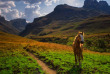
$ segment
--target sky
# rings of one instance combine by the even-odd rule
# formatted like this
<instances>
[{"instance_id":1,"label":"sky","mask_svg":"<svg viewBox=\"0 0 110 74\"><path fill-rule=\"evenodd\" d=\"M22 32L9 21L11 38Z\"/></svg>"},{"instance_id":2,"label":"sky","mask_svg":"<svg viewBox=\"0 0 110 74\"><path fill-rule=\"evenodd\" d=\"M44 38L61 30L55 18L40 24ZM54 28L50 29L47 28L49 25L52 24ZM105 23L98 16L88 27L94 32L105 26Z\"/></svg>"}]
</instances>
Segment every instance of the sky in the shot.
<instances>
[{"instance_id":1,"label":"sky","mask_svg":"<svg viewBox=\"0 0 110 74\"><path fill-rule=\"evenodd\" d=\"M0 15L4 17L5 17L6 20L10 20L19 18L23 18L27 20L27 22L31 22L35 19L33 18L36 18L47 15L48 14L53 11L56 6L60 4L66 4L77 7L82 7L84 3L84 0L0 0ZM103 1L107 1L110 6L110 0L105 0Z\"/></svg>"}]
</instances>

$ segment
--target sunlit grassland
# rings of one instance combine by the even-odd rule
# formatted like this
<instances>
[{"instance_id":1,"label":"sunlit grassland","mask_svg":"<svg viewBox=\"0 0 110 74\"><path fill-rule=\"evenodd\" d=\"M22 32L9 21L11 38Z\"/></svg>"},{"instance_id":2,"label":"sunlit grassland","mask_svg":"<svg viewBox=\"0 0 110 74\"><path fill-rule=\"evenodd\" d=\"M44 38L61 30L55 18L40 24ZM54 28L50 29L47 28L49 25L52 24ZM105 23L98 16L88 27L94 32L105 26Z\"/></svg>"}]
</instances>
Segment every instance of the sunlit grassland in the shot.
<instances>
[{"instance_id":1,"label":"sunlit grassland","mask_svg":"<svg viewBox=\"0 0 110 74\"><path fill-rule=\"evenodd\" d=\"M74 74L81 73L83 74L86 73L90 74L95 73L104 73L109 74L110 72L110 54L108 53L98 53L84 50L84 60L82 62L82 70L79 70L81 69L77 67L76 69L74 66L75 64L74 59L74 55L71 46L61 45L62 44L48 43L40 42L29 39L28 39L14 35L9 34L1 32L0 33L0 74L19 73L26 73L24 74L31 73L43 73L41 69L36 62L31 57L30 58L25 50L25 49L30 52L34 54L42 60L49 65L49 67L54 69L57 70L57 73L67 73L71 74L76 73ZM71 38L70 40L72 40Z\"/></svg>"},{"instance_id":2,"label":"sunlit grassland","mask_svg":"<svg viewBox=\"0 0 110 74\"><path fill-rule=\"evenodd\" d=\"M35 41L24 38L18 36L5 33L1 32L0 33L0 74L37 74L41 73L39 74L44 74L44 73L41 68L34 59L29 56L27 52L23 49L25 45L30 44L28 43L33 44L34 42Z\"/></svg>"},{"instance_id":3,"label":"sunlit grassland","mask_svg":"<svg viewBox=\"0 0 110 74\"><path fill-rule=\"evenodd\" d=\"M84 37L85 42L84 43L84 47L90 50L100 52L110 52L110 33L98 33L94 34L85 34ZM32 37L30 38L38 41L42 41L40 42L38 42L38 47L39 45L44 46L50 48L48 47L54 48L54 45L56 49L56 46L59 50L59 48L64 49L71 49L71 47L68 47L71 46L73 43L75 35L73 38L73 36L71 37ZM42 43L44 42L49 42L47 43ZM64 44L62 45L58 45L60 44ZM57 43L59 44L55 44L56 43ZM64 46L67 45L68 45L68 46Z\"/></svg>"},{"instance_id":4,"label":"sunlit grassland","mask_svg":"<svg viewBox=\"0 0 110 74\"><path fill-rule=\"evenodd\" d=\"M55 49L53 50L60 49L67 50L71 50L71 47L70 46L62 45L54 43L48 43L40 42L30 39L25 38L18 36L9 34L2 32L0 32L0 47L4 47L6 45L7 47L7 48L11 46L9 44L12 44L15 46L18 45L22 45L24 47L28 45L35 46L39 46L49 49L47 48L51 49ZM8 44L5 43L10 43Z\"/></svg>"},{"instance_id":5,"label":"sunlit grassland","mask_svg":"<svg viewBox=\"0 0 110 74\"><path fill-rule=\"evenodd\" d=\"M78 73L84 74L86 73L91 74L95 73L96 74L105 74L103 73L109 74L110 72L110 56L109 54L93 53L89 52L85 52L83 53L84 57L84 60L82 62L82 68L80 69L79 67L75 68L75 60L74 55L72 51L64 51L66 50L58 51L61 49L57 50L59 49L53 50L49 49L45 49L41 47L30 46L30 47L25 48L28 49L26 50L36 55L36 57L38 57L43 61L48 64L50 68L57 70L57 73L64 73L68 74L67 73L71 74L75 73L73 74L80 74Z\"/></svg>"},{"instance_id":6,"label":"sunlit grassland","mask_svg":"<svg viewBox=\"0 0 110 74\"><path fill-rule=\"evenodd\" d=\"M50 36L48 37L63 37L72 36L76 35L78 31L83 31L87 34L102 33L110 33L110 18L109 16L105 16L101 15L103 16L98 16L90 18L84 19L85 20L76 21L76 22L73 20L66 21L58 20L60 21L56 20L58 21L53 21L47 25L40 27L41 29L42 27L42 31L39 33L33 35L32 33L28 34L27 37L35 36L35 38L37 34L37 36L42 36L46 37Z\"/></svg>"},{"instance_id":7,"label":"sunlit grassland","mask_svg":"<svg viewBox=\"0 0 110 74\"><path fill-rule=\"evenodd\" d=\"M39 42L29 39L14 35L9 34L2 32L0 32L0 74L10 74L14 73L14 74L18 73L23 74L21 73L26 74L37 74L42 73L40 74L44 73L39 66L35 60L34 60L30 57L29 56L25 50L26 45L27 46L31 46L29 45L33 46L42 47L44 49L48 49L48 48L53 50L57 49L61 49L65 50L66 48L70 48L70 47L63 45L51 43L47 43Z\"/></svg>"},{"instance_id":8,"label":"sunlit grassland","mask_svg":"<svg viewBox=\"0 0 110 74\"><path fill-rule=\"evenodd\" d=\"M39 73L43 74L44 73L41 68L37 63L36 61L31 58L23 48L22 45L14 45L11 43L12 44L8 43L4 45L4 47L2 43L3 48L2 46L0 49L0 74L19 74L17 73L22 74L22 73L25 74L30 74ZM9 45L9 47L6 46Z\"/></svg>"},{"instance_id":9,"label":"sunlit grassland","mask_svg":"<svg viewBox=\"0 0 110 74\"><path fill-rule=\"evenodd\" d=\"M34 43L36 41L25 38L19 36L6 33L0 31L0 43L16 43L14 44L18 43L17 44L23 43L21 44L25 43L23 44L27 43L25 44L30 43Z\"/></svg>"},{"instance_id":10,"label":"sunlit grassland","mask_svg":"<svg viewBox=\"0 0 110 74\"><path fill-rule=\"evenodd\" d=\"M71 52L73 50L71 46L64 45L53 43L44 42L40 42L30 39L25 38L18 36L9 34L2 32L0 32L0 48L4 48L4 47L8 49L9 47L11 49L13 47L10 47L10 44L13 44L15 48L19 45L20 45L24 46L22 47L33 46L33 48L38 48L39 50L39 47L42 47L43 51L44 49L47 50L48 48L48 51L70 51ZM71 45L74 39L73 37L69 37L70 45ZM93 35L90 36L90 35L86 35L86 38L88 36L92 37ZM107 37L108 42L109 40L109 38ZM105 35L107 35L108 34L109 36L108 32L107 34L104 34ZM97 33L95 36L98 37L96 35L98 35ZM103 33L102 35L101 33L102 36L103 38Z\"/></svg>"},{"instance_id":11,"label":"sunlit grassland","mask_svg":"<svg viewBox=\"0 0 110 74\"><path fill-rule=\"evenodd\" d=\"M93 51L104 52L110 52L110 33L101 33L97 34L89 34L91 35L85 34L84 39L85 40L84 47L88 49ZM74 38L75 37L69 37L68 40L67 45L72 45Z\"/></svg>"}]
</instances>

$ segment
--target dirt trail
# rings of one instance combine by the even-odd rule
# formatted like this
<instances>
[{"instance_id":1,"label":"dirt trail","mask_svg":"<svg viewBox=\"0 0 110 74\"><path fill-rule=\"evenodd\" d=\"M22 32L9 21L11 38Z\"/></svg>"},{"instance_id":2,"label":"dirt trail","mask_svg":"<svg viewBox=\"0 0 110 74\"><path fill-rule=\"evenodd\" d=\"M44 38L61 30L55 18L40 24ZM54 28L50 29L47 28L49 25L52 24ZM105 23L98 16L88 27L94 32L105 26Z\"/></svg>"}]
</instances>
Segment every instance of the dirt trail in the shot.
<instances>
[{"instance_id":1,"label":"dirt trail","mask_svg":"<svg viewBox=\"0 0 110 74\"><path fill-rule=\"evenodd\" d=\"M56 74L56 71L53 70L48 67L45 63L40 60L34 55L32 53L28 52L31 57L36 60L39 65L40 65L44 72L45 70L46 74Z\"/></svg>"}]
</instances>

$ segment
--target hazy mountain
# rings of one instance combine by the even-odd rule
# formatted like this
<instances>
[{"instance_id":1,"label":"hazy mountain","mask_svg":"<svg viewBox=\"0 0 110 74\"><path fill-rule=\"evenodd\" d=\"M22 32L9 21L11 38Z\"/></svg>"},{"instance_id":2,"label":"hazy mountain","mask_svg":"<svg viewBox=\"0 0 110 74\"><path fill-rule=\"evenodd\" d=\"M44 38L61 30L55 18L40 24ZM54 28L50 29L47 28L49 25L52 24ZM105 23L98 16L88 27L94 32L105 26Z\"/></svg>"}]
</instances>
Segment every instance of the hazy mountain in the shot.
<instances>
[{"instance_id":1,"label":"hazy mountain","mask_svg":"<svg viewBox=\"0 0 110 74\"><path fill-rule=\"evenodd\" d=\"M91 10L92 9L97 10L104 13L109 13L110 15L110 7L106 1L102 1L104 0L98 2L97 0L85 0L83 8Z\"/></svg>"},{"instance_id":2,"label":"hazy mountain","mask_svg":"<svg viewBox=\"0 0 110 74\"><path fill-rule=\"evenodd\" d=\"M19 32L16 28L11 25L11 22L7 21L6 21L4 17L0 16L0 31L1 31L13 34L18 34Z\"/></svg>"},{"instance_id":3,"label":"hazy mountain","mask_svg":"<svg viewBox=\"0 0 110 74\"><path fill-rule=\"evenodd\" d=\"M13 26L18 30L21 32L22 31L26 28L25 27L27 24L25 19L15 19L10 21Z\"/></svg>"},{"instance_id":4,"label":"hazy mountain","mask_svg":"<svg viewBox=\"0 0 110 74\"><path fill-rule=\"evenodd\" d=\"M80 25L79 23L78 25L78 22L83 21L85 19L101 15L109 14L109 6L108 6L104 3L105 1L96 2L98 1L96 0L85 0L84 5L82 8L73 7L65 4L64 5L60 5L56 6L56 7L53 12L52 12L49 14L43 17L37 18L35 18L33 22L28 24L26 27L26 29L19 35L24 36L40 36L53 35L51 36L56 35L54 36L63 35L69 34L72 35L69 33L72 33L76 31L81 30L80 28L75 29L76 27ZM102 9L104 8L103 6L107 6L108 7L106 11ZM91 28L86 28L87 30ZM66 31L69 30L72 29L71 31ZM93 8L96 7L95 9ZM98 23L97 24L100 26ZM95 29L95 24L94 27ZM102 8L100 7L102 6ZM94 24L93 22L92 24Z\"/></svg>"}]
</instances>

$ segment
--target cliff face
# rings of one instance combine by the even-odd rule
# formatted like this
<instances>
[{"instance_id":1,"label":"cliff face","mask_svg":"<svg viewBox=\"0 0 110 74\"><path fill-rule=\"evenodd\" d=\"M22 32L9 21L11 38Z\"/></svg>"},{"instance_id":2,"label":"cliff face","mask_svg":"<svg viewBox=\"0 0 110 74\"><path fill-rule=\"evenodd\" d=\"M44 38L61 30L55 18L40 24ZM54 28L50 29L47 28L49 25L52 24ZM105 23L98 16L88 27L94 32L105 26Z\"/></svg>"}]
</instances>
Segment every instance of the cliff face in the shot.
<instances>
[{"instance_id":1,"label":"cliff face","mask_svg":"<svg viewBox=\"0 0 110 74\"><path fill-rule=\"evenodd\" d=\"M10 21L13 26L18 30L20 31L20 32L24 30L26 25L27 24L25 19L15 19Z\"/></svg>"},{"instance_id":2,"label":"cliff face","mask_svg":"<svg viewBox=\"0 0 110 74\"><path fill-rule=\"evenodd\" d=\"M90 9L99 10L103 12L108 13L110 14L110 7L106 1L99 1L99 2L96 0L85 0L84 3L84 4L83 8L88 9Z\"/></svg>"},{"instance_id":3,"label":"cliff face","mask_svg":"<svg viewBox=\"0 0 110 74\"><path fill-rule=\"evenodd\" d=\"M97 0L85 0L84 3L84 4L83 8L96 9L99 7L99 4Z\"/></svg>"},{"instance_id":4,"label":"cliff face","mask_svg":"<svg viewBox=\"0 0 110 74\"><path fill-rule=\"evenodd\" d=\"M10 21L6 21L4 17L0 16L0 31L1 31L12 34L18 34L20 32L13 26L12 26Z\"/></svg>"},{"instance_id":5,"label":"cliff face","mask_svg":"<svg viewBox=\"0 0 110 74\"><path fill-rule=\"evenodd\" d=\"M101 7L109 7L108 3L105 1L99 1L100 8Z\"/></svg>"}]
</instances>

